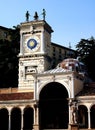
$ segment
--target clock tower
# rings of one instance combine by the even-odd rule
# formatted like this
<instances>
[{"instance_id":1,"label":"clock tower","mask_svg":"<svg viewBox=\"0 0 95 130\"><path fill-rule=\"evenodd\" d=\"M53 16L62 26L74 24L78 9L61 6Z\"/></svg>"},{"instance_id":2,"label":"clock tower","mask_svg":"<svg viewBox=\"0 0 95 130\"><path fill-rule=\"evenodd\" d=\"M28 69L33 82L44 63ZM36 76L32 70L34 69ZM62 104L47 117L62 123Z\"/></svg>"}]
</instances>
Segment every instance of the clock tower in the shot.
<instances>
[{"instance_id":1,"label":"clock tower","mask_svg":"<svg viewBox=\"0 0 95 130\"><path fill-rule=\"evenodd\" d=\"M36 19L34 20L29 22L29 21L22 23L21 22L20 29L20 45L19 62L19 87L20 91L22 89L33 89L34 81L34 77L32 76L36 73L40 73L44 71L49 69L50 68L51 56L51 34L53 31L51 27L49 25L45 20L40 20Z\"/></svg>"}]
</instances>

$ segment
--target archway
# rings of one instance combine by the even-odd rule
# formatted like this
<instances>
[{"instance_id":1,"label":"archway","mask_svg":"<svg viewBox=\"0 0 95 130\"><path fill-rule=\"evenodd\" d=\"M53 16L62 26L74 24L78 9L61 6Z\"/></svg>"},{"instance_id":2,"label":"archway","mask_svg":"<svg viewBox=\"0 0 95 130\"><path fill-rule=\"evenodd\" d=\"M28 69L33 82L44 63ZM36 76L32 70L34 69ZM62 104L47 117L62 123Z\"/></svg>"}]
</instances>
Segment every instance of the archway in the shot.
<instances>
[{"instance_id":1,"label":"archway","mask_svg":"<svg viewBox=\"0 0 95 130\"><path fill-rule=\"evenodd\" d=\"M78 119L79 127L82 128L88 128L88 114L86 106L82 105L80 105L78 109Z\"/></svg>"},{"instance_id":2,"label":"archway","mask_svg":"<svg viewBox=\"0 0 95 130\"><path fill-rule=\"evenodd\" d=\"M43 129L64 129L68 128L68 117L69 119L68 110L68 102L67 97L68 99L68 93L66 89L62 84L56 82L52 82L50 83L45 86L44 87L41 91L39 97L39 114L40 128Z\"/></svg>"},{"instance_id":3,"label":"archway","mask_svg":"<svg viewBox=\"0 0 95 130\"><path fill-rule=\"evenodd\" d=\"M11 112L11 130L21 130L21 110L18 108L13 108Z\"/></svg>"},{"instance_id":4,"label":"archway","mask_svg":"<svg viewBox=\"0 0 95 130\"><path fill-rule=\"evenodd\" d=\"M29 107L26 107L24 110L24 119L23 117L24 121L24 125L23 130L32 130L33 128L33 108Z\"/></svg>"},{"instance_id":5,"label":"archway","mask_svg":"<svg viewBox=\"0 0 95 130\"><path fill-rule=\"evenodd\" d=\"M95 106L94 104L91 108L91 128L95 128Z\"/></svg>"},{"instance_id":6,"label":"archway","mask_svg":"<svg viewBox=\"0 0 95 130\"><path fill-rule=\"evenodd\" d=\"M8 122L9 124L8 119L8 110L4 108L2 109L0 109L0 130L8 130Z\"/></svg>"}]
</instances>

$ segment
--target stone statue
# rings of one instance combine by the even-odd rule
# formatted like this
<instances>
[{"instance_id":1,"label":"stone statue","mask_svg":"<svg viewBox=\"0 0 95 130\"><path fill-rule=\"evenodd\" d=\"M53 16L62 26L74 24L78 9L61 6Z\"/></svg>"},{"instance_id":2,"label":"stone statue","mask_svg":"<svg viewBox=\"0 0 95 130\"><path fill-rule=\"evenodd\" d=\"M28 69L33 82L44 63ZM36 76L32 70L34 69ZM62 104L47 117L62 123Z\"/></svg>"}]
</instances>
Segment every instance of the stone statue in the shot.
<instances>
[{"instance_id":1,"label":"stone statue","mask_svg":"<svg viewBox=\"0 0 95 130\"><path fill-rule=\"evenodd\" d=\"M42 12L43 18L43 20L45 20L46 12L44 8L43 10L43 14Z\"/></svg>"},{"instance_id":2,"label":"stone statue","mask_svg":"<svg viewBox=\"0 0 95 130\"><path fill-rule=\"evenodd\" d=\"M34 16L34 20L38 20L38 16L39 17L37 12L35 12Z\"/></svg>"},{"instance_id":3,"label":"stone statue","mask_svg":"<svg viewBox=\"0 0 95 130\"><path fill-rule=\"evenodd\" d=\"M29 17L30 15L28 11L26 13L26 21L28 22L29 21Z\"/></svg>"},{"instance_id":4,"label":"stone statue","mask_svg":"<svg viewBox=\"0 0 95 130\"><path fill-rule=\"evenodd\" d=\"M75 104L71 107L72 113L72 122L73 124L77 124L77 108Z\"/></svg>"}]
</instances>

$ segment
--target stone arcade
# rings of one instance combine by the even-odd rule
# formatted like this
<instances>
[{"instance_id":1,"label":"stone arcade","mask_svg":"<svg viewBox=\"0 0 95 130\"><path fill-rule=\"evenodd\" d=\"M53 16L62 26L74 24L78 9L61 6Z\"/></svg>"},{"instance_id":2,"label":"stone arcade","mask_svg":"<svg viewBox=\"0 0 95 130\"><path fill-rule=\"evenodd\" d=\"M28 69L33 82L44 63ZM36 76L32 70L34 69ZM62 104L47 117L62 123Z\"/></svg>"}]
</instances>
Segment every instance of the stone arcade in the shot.
<instances>
[{"instance_id":1,"label":"stone arcade","mask_svg":"<svg viewBox=\"0 0 95 130\"><path fill-rule=\"evenodd\" d=\"M19 65L19 71L18 86L17 88L1 89L0 92L0 130L30 130L35 129L33 130L52 129L67 129L71 130L84 129L88 129L95 128L95 87L94 83L90 83L88 79L85 75L86 71L85 70L85 65L81 63L76 59L72 58L65 59L69 52L75 55L75 51L69 48L64 47L51 42L51 34L53 31L49 24L44 20L40 20L36 19L32 21L28 20L20 25L20 42Z\"/></svg>"}]
</instances>

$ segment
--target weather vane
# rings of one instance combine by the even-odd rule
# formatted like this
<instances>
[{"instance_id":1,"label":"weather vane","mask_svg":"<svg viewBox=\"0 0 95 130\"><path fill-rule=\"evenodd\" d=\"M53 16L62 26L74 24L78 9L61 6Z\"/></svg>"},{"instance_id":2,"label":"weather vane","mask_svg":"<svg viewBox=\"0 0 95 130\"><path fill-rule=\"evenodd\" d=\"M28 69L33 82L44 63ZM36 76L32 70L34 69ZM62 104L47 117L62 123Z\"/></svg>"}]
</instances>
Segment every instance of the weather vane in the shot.
<instances>
[{"instance_id":1,"label":"weather vane","mask_svg":"<svg viewBox=\"0 0 95 130\"><path fill-rule=\"evenodd\" d=\"M43 10L43 14L42 12L43 18L43 20L45 20L46 12L44 8Z\"/></svg>"}]
</instances>

